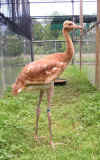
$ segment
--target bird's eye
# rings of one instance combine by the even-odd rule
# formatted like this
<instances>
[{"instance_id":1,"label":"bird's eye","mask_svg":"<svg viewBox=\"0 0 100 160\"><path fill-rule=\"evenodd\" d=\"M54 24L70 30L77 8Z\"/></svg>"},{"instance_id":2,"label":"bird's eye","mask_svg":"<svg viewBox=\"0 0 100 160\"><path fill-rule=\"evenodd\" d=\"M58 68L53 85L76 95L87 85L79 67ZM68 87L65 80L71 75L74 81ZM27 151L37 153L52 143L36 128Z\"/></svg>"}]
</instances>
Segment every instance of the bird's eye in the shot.
<instances>
[{"instance_id":1,"label":"bird's eye","mask_svg":"<svg viewBox=\"0 0 100 160\"><path fill-rule=\"evenodd\" d=\"M69 23L69 26L74 25L71 23Z\"/></svg>"}]
</instances>

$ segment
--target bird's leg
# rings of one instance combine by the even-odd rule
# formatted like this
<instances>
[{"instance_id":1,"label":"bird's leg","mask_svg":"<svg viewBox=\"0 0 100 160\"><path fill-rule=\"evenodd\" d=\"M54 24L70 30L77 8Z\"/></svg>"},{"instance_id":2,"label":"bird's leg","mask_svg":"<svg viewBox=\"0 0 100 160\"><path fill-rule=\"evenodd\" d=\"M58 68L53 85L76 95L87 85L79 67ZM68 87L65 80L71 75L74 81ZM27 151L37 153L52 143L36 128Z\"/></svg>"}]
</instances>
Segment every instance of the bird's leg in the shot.
<instances>
[{"instance_id":1,"label":"bird's leg","mask_svg":"<svg viewBox=\"0 0 100 160\"><path fill-rule=\"evenodd\" d=\"M40 90L40 94L38 103L36 111L36 124L35 133L35 137L34 135L35 140L38 140L38 123L40 115L40 106L44 92L43 90Z\"/></svg>"},{"instance_id":2,"label":"bird's leg","mask_svg":"<svg viewBox=\"0 0 100 160\"><path fill-rule=\"evenodd\" d=\"M50 107L51 103L51 99L53 95L54 89L54 83L52 83L50 88L49 88L47 92L48 106L47 110L48 118L48 124L50 137L50 144L53 145L52 139L52 135L51 122L51 114L50 110L51 106Z\"/></svg>"},{"instance_id":3,"label":"bird's leg","mask_svg":"<svg viewBox=\"0 0 100 160\"><path fill-rule=\"evenodd\" d=\"M54 83L53 83L50 88L49 88L47 93L48 103L48 107L47 111L48 117L48 123L50 138L50 144L52 147L54 149L56 145L60 145L63 144L64 146L64 143L53 143L52 136L52 131L51 124L52 126L51 119L51 111L50 113L51 105L51 100L53 99L51 99L53 95L54 91Z\"/></svg>"}]
</instances>

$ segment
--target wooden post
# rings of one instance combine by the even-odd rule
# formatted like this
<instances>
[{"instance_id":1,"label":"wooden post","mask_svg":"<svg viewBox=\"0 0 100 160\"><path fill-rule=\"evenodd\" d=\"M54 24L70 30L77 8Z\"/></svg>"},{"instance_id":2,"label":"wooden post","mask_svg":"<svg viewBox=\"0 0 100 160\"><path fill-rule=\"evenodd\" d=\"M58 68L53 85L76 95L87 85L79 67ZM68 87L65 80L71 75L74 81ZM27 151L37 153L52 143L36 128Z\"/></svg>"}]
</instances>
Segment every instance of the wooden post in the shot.
<instances>
[{"instance_id":1,"label":"wooden post","mask_svg":"<svg viewBox=\"0 0 100 160\"><path fill-rule=\"evenodd\" d=\"M96 86L99 90L100 88L100 24L97 24L96 29ZM97 0L97 22L99 22L100 20L100 0Z\"/></svg>"},{"instance_id":2,"label":"wooden post","mask_svg":"<svg viewBox=\"0 0 100 160\"><path fill-rule=\"evenodd\" d=\"M81 72L82 64L82 39L83 31L80 31L80 70ZM83 28L83 0L80 0L80 24Z\"/></svg>"},{"instance_id":3,"label":"wooden post","mask_svg":"<svg viewBox=\"0 0 100 160\"><path fill-rule=\"evenodd\" d=\"M74 0L72 0L72 20L74 23ZM72 58L72 65L76 64L75 63L75 54ZM75 35L74 30L73 28L72 37L72 42L74 42L74 37Z\"/></svg>"}]
</instances>

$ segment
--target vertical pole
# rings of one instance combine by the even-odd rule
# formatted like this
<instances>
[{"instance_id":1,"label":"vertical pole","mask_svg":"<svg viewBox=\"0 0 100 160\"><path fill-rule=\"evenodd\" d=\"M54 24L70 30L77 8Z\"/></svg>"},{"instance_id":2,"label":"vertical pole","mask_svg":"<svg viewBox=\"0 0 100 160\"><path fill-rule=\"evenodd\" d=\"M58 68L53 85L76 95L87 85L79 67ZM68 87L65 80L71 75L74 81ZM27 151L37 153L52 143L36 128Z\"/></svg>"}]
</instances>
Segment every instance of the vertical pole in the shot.
<instances>
[{"instance_id":1,"label":"vertical pole","mask_svg":"<svg viewBox=\"0 0 100 160\"><path fill-rule=\"evenodd\" d=\"M72 0L72 20L74 23L74 0ZM75 57L73 55L72 60L72 66L74 63ZM72 41L74 41L74 30L72 33Z\"/></svg>"},{"instance_id":2,"label":"vertical pole","mask_svg":"<svg viewBox=\"0 0 100 160\"><path fill-rule=\"evenodd\" d=\"M26 53L26 46L27 48L26 43L26 39L24 37L23 41L24 45L23 43L24 51L24 63L25 65Z\"/></svg>"},{"instance_id":3,"label":"vertical pole","mask_svg":"<svg viewBox=\"0 0 100 160\"><path fill-rule=\"evenodd\" d=\"M33 23L32 22L32 18L31 20L31 27L30 25L31 30L31 34L30 47L31 57L31 61L34 61L34 51L32 39L32 30L34 32L34 25L32 25ZM32 28L33 26L33 30ZM34 33L33 34L34 37Z\"/></svg>"},{"instance_id":4,"label":"vertical pole","mask_svg":"<svg viewBox=\"0 0 100 160\"><path fill-rule=\"evenodd\" d=\"M3 34L5 34L2 30L2 24L0 27L1 34L0 39L0 65L1 75L0 79L1 79L2 90L4 91L6 87L5 77L5 73L4 60L4 43L5 35Z\"/></svg>"},{"instance_id":5,"label":"vertical pole","mask_svg":"<svg viewBox=\"0 0 100 160\"><path fill-rule=\"evenodd\" d=\"M80 72L82 68L82 39L83 31L80 31ZM80 24L83 28L83 0L80 0Z\"/></svg>"},{"instance_id":6,"label":"vertical pole","mask_svg":"<svg viewBox=\"0 0 100 160\"><path fill-rule=\"evenodd\" d=\"M100 24L97 24L96 29L96 86L99 90L100 88ZM97 0L97 22L100 21L100 0Z\"/></svg>"},{"instance_id":7,"label":"vertical pole","mask_svg":"<svg viewBox=\"0 0 100 160\"><path fill-rule=\"evenodd\" d=\"M55 43L55 54L56 52L56 40L54 41Z\"/></svg>"},{"instance_id":8,"label":"vertical pole","mask_svg":"<svg viewBox=\"0 0 100 160\"><path fill-rule=\"evenodd\" d=\"M30 41L30 47L31 57L31 61L34 61L34 52L33 47L33 43L34 42Z\"/></svg>"}]
</instances>

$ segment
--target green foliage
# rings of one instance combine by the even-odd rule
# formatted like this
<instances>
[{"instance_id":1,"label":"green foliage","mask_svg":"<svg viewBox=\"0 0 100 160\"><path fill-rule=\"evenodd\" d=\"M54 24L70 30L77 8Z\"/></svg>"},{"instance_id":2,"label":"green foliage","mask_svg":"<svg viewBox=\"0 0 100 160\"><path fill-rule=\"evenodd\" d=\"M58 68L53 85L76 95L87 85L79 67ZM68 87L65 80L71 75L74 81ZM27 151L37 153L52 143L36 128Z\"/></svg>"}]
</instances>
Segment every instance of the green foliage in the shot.
<instances>
[{"instance_id":1,"label":"green foliage","mask_svg":"<svg viewBox=\"0 0 100 160\"><path fill-rule=\"evenodd\" d=\"M55 36L51 30L51 26L52 25L48 24L44 27L44 35L43 39L46 40L50 40L51 38L51 40L55 39Z\"/></svg>"},{"instance_id":2,"label":"green foliage","mask_svg":"<svg viewBox=\"0 0 100 160\"><path fill-rule=\"evenodd\" d=\"M57 39L59 35L61 32L61 30L57 29L56 30L56 31L51 29L52 24L51 26L51 24L47 24L43 26L42 24L35 20L32 28L33 35L33 39L36 40L48 40L52 39L50 40Z\"/></svg>"},{"instance_id":3,"label":"green foliage","mask_svg":"<svg viewBox=\"0 0 100 160\"><path fill-rule=\"evenodd\" d=\"M5 56L17 56L22 54L23 52L23 43L22 39L20 39L15 35L8 35L7 40L7 54L6 52L7 55Z\"/></svg>"},{"instance_id":4,"label":"green foliage","mask_svg":"<svg viewBox=\"0 0 100 160\"><path fill-rule=\"evenodd\" d=\"M60 52L64 52L66 49L66 43L60 43L59 45L59 49L57 48L59 51ZM61 32L58 37L58 40L60 40L64 41L65 40L63 35L62 34Z\"/></svg>"},{"instance_id":5,"label":"green foliage","mask_svg":"<svg viewBox=\"0 0 100 160\"><path fill-rule=\"evenodd\" d=\"M34 24L32 29L33 37L34 40L42 40L43 38L44 33L44 29L42 25L40 24L42 23L36 22L38 23Z\"/></svg>"},{"instance_id":6,"label":"green foliage","mask_svg":"<svg viewBox=\"0 0 100 160\"><path fill-rule=\"evenodd\" d=\"M78 69L74 66L75 67L70 67L63 73L62 78L66 78L67 82L66 86L56 86L52 104L52 122L53 136L54 142L63 142L65 145L58 145L54 151L48 144L48 129L47 124L48 126L46 112L47 101L45 97L41 105L41 114L39 124L39 135L46 136L45 138L40 140L40 144L34 141L34 134L36 115L35 116L36 105L38 97L38 93L30 92L22 93L16 97L12 96L10 87L6 92L4 96L0 100L0 160L95 160L100 160L100 92L95 89L88 81L84 73L80 73Z\"/></svg>"}]
</instances>

